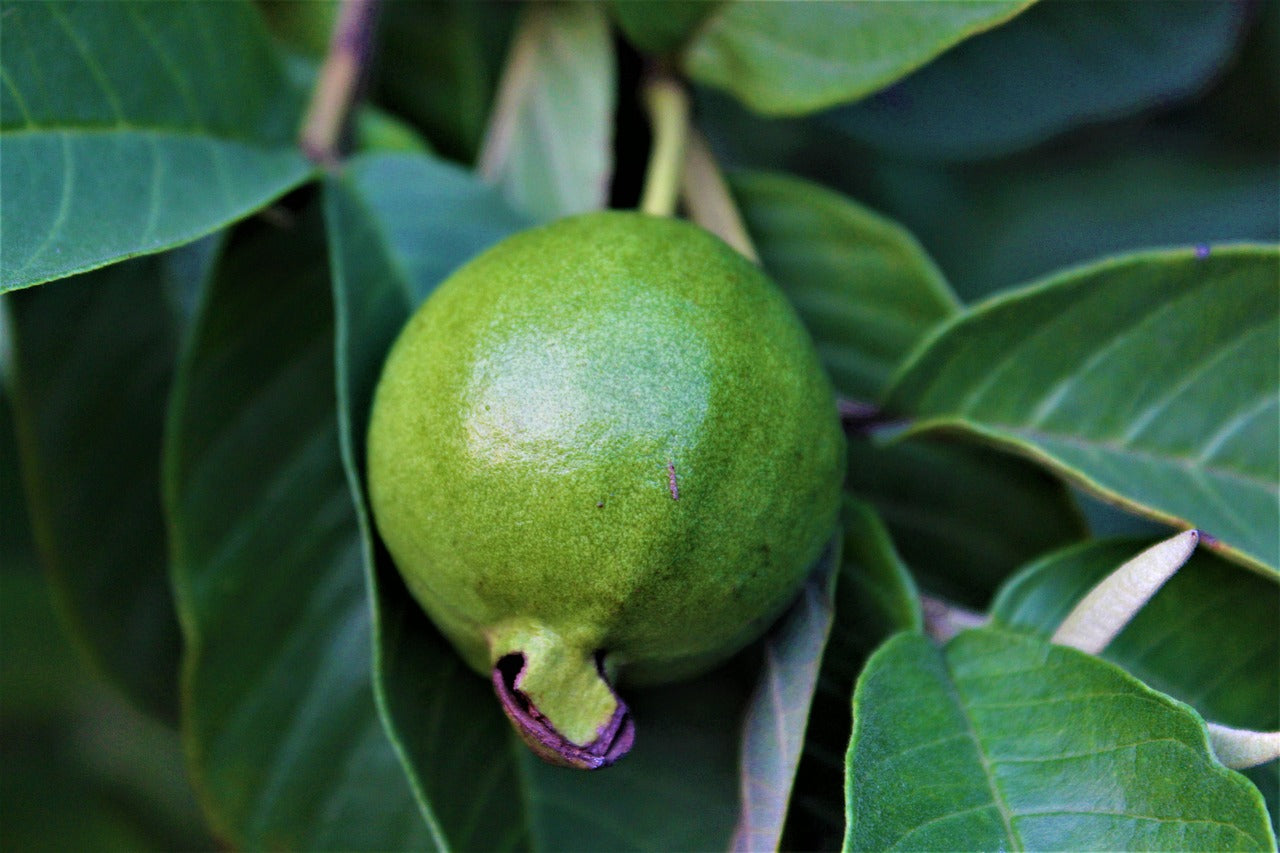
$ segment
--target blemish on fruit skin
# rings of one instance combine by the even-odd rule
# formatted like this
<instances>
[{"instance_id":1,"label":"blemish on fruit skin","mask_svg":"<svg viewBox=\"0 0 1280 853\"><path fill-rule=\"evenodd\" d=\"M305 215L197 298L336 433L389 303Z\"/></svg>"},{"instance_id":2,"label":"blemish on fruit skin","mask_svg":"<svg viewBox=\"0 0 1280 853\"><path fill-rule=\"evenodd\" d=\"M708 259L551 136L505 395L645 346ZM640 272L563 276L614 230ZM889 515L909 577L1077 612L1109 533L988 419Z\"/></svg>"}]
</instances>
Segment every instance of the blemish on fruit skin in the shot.
<instances>
[{"instance_id":1,"label":"blemish on fruit skin","mask_svg":"<svg viewBox=\"0 0 1280 853\"><path fill-rule=\"evenodd\" d=\"M1210 253L1210 246L1205 243L1198 243L1194 248L1194 254L1197 259L1204 259L1209 257Z\"/></svg>"},{"instance_id":2,"label":"blemish on fruit skin","mask_svg":"<svg viewBox=\"0 0 1280 853\"><path fill-rule=\"evenodd\" d=\"M668 461L667 466L669 490L674 501L679 501L679 491L675 467L673 461Z\"/></svg>"}]
</instances>

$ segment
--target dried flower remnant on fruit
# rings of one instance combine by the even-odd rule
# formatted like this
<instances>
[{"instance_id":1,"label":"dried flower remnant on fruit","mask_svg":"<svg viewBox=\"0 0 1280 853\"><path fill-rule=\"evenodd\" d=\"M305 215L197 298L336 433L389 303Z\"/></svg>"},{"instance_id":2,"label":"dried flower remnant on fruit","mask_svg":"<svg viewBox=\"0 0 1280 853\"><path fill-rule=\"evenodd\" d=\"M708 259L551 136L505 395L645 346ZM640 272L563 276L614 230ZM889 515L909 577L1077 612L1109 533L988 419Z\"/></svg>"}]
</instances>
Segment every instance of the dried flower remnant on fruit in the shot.
<instances>
[{"instance_id":1,"label":"dried flower remnant on fruit","mask_svg":"<svg viewBox=\"0 0 1280 853\"><path fill-rule=\"evenodd\" d=\"M676 471L673 461L669 461L667 465L668 481L669 490L673 500L678 501L680 497Z\"/></svg>"}]
</instances>

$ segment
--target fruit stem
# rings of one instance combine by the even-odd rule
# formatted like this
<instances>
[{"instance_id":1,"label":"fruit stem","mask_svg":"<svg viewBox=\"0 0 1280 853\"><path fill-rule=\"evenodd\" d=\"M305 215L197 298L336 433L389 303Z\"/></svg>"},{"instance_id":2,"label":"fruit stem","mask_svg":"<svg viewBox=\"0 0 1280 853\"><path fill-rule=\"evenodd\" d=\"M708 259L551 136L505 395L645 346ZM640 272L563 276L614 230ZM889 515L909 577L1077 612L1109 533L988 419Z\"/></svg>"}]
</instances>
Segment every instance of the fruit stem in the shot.
<instances>
[{"instance_id":1,"label":"fruit stem","mask_svg":"<svg viewBox=\"0 0 1280 853\"><path fill-rule=\"evenodd\" d=\"M314 162L329 168L336 166L339 160L339 146L365 65L369 57L377 0L341 0L328 51L316 83L299 135L299 143L305 155Z\"/></svg>"},{"instance_id":2,"label":"fruit stem","mask_svg":"<svg viewBox=\"0 0 1280 853\"><path fill-rule=\"evenodd\" d=\"M649 115L653 136L653 141L640 208L645 214L671 217L675 212L678 197L689 127L689 97L683 86L673 76L657 73L650 76L643 85L643 98Z\"/></svg>"}]
</instances>

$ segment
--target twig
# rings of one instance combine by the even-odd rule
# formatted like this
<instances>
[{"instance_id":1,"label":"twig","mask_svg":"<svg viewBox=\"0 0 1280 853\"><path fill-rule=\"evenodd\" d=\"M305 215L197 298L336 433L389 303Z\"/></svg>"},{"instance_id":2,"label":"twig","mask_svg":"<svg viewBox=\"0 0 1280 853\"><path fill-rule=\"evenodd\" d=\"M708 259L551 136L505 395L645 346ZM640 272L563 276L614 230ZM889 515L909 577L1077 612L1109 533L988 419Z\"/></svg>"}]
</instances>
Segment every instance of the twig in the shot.
<instances>
[{"instance_id":1,"label":"twig","mask_svg":"<svg viewBox=\"0 0 1280 853\"><path fill-rule=\"evenodd\" d=\"M678 80L666 75L656 75L646 81L643 94L653 134L653 141L640 208L642 212L657 216L673 216L678 198L686 143L689 130L689 101L687 93Z\"/></svg>"},{"instance_id":2,"label":"twig","mask_svg":"<svg viewBox=\"0 0 1280 853\"><path fill-rule=\"evenodd\" d=\"M369 58L377 0L342 0L331 38L328 52L314 88L300 134L299 143L305 155L314 162L331 168L339 162L341 140L364 68Z\"/></svg>"},{"instance_id":3,"label":"twig","mask_svg":"<svg viewBox=\"0 0 1280 853\"><path fill-rule=\"evenodd\" d=\"M758 264L759 258L736 205L705 138L698 130L692 128L686 145L682 187L682 197L691 218L705 229L715 234L750 260Z\"/></svg>"}]
</instances>

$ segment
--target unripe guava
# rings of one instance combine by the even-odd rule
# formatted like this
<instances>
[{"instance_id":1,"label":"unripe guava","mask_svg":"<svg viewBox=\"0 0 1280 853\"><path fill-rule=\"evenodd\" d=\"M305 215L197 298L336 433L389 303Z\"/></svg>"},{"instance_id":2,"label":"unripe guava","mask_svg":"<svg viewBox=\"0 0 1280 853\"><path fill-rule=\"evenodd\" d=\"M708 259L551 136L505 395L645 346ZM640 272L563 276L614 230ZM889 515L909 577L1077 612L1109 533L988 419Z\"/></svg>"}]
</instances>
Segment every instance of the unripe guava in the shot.
<instances>
[{"instance_id":1,"label":"unripe guava","mask_svg":"<svg viewBox=\"0 0 1280 853\"><path fill-rule=\"evenodd\" d=\"M845 446L830 386L807 333L779 290L762 272L718 239L686 221L607 211L575 217L514 235L475 258L445 281L411 318L391 351L376 392L368 440L369 492L378 529L413 595L474 670L491 677L504 709L526 741L545 759L582 767L604 766L629 749L635 728L611 681L645 685L687 677L712 667L758 636L792 599L836 524Z\"/></svg>"}]
</instances>

